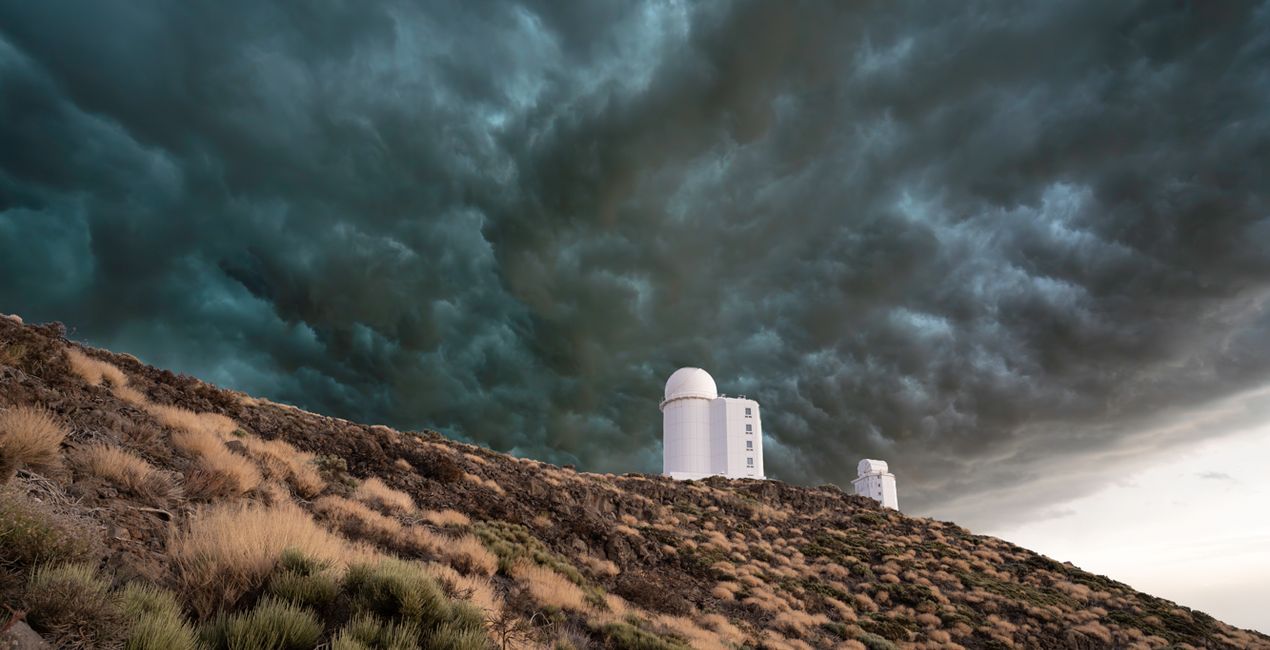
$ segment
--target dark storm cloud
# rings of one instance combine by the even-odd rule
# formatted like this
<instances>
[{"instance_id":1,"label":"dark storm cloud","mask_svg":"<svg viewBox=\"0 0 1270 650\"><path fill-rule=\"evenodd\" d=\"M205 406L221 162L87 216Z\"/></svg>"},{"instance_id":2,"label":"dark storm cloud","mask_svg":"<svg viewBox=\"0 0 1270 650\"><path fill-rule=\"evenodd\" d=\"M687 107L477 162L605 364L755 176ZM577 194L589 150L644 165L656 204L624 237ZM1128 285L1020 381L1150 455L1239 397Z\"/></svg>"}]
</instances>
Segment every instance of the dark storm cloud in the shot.
<instances>
[{"instance_id":1,"label":"dark storm cloud","mask_svg":"<svg viewBox=\"0 0 1270 650\"><path fill-rule=\"evenodd\" d=\"M681 364L708 367L724 389L763 401L770 472L793 481L846 483L858 457L883 455L903 474L906 508L937 511L949 491L968 494L1034 482L1041 461L1075 464L1177 444L1175 435L1142 436L1159 417L1261 385L1270 369L1269 251L1270 9L1237 3L899 4L466 3L446 9L387 4L147 3L101 6L0 2L0 309L71 323L80 337L246 390L360 420L437 428L500 448L603 471L656 470L660 465L658 400L664 378ZM1017 511L1039 506L1044 494L1010 505Z\"/></svg>"}]
</instances>

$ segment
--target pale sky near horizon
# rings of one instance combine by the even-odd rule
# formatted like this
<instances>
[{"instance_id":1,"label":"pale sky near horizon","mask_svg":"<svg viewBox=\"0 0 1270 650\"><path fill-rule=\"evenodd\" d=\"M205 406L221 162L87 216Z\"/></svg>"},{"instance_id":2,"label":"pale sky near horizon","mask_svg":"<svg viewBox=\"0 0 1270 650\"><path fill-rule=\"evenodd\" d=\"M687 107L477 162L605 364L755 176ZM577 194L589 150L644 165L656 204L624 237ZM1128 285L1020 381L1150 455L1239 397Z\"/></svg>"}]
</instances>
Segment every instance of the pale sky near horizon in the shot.
<instances>
[{"instance_id":1,"label":"pale sky near horizon","mask_svg":"<svg viewBox=\"0 0 1270 650\"><path fill-rule=\"evenodd\" d=\"M1270 424L1263 424L1171 451L1146 468L1122 476L1095 493L1051 506L1048 518L1019 525L980 531L1127 584L1136 589L1198 609L1234 625L1270 634L1270 470Z\"/></svg>"}]
</instances>

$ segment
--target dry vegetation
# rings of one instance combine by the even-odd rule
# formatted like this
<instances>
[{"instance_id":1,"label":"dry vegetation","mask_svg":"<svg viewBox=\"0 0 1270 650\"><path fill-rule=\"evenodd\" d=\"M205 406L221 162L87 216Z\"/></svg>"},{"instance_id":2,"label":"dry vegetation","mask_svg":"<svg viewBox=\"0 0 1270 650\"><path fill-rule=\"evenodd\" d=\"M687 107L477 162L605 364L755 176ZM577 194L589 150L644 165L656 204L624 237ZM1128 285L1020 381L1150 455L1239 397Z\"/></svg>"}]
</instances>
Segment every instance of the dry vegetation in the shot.
<instances>
[{"instance_id":1,"label":"dry vegetation","mask_svg":"<svg viewBox=\"0 0 1270 650\"><path fill-rule=\"evenodd\" d=\"M658 650L768 648L1063 648L1270 647L1270 640L1128 587L951 524L902 516L830 487L807 489L771 482L711 480L681 483L653 476L588 474L446 440L431 432L411 433L328 418L146 367L135 359L67 344L56 326L29 326L0 318L0 480L0 602L18 604L32 627L57 647L200 648L546 648Z\"/></svg>"},{"instance_id":2,"label":"dry vegetation","mask_svg":"<svg viewBox=\"0 0 1270 650\"><path fill-rule=\"evenodd\" d=\"M406 515L415 513L417 509L413 500L409 495L389 487L376 477L371 477L361 483L354 493L354 498L388 513Z\"/></svg>"},{"instance_id":3,"label":"dry vegetation","mask_svg":"<svg viewBox=\"0 0 1270 650\"><path fill-rule=\"evenodd\" d=\"M39 406L17 406L0 412L0 481L5 480L16 470L25 467L38 471L50 469L59 464L61 445L66 435L65 429L49 411Z\"/></svg>"},{"instance_id":4,"label":"dry vegetation","mask_svg":"<svg viewBox=\"0 0 1270 650\"><path fill-rule=\"evenodd\" d=\"M173 479L133 453L118 447L98 443L77 453L76 465L89 474L106 479L118 487L146 500L164 503L178 492Z\"/></svg>"},{"instance_id":5,"label":"dry vegetation","mask_svg":"<svg viewBox=\"0 0 1270 650\"><path fill-rule=\"evenodd\" d=\"M286 549L293 549L314 560L338 565L368 554L364 549L356 549L345 539L320 526L305 511L293 506L265 507L247 504L233 504L213 507L194 512L184 528L173 530L168 543L168 556L174 564L177 581L193 609L203 618L220 609L231 606L244 594L262 585Z\"/></svg>"}]
</instances>

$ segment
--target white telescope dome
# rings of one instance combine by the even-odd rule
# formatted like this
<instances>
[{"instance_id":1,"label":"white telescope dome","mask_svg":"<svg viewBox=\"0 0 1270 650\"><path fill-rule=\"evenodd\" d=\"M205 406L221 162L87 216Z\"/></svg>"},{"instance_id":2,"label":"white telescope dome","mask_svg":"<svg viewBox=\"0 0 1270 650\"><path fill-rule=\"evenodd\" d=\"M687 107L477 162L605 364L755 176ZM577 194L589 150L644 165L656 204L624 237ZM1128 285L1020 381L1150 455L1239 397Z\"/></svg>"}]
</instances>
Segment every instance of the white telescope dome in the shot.
<instances>
[{"instance_id":1,"label":"white telescope dome","mask_svg":"<svg viewBox=\"0 0 1270 650\"><path fill-rule=\"evenodd\" d=\"M714 399L718 397L717 385L709 373L699 368L680 368L674 372L666 382L664 394L665 401L689 397L695 397L707 399Z\"/></svg>"},{"instance_id":2,"label":"white telescope dome","mask_svg":"<svg viewBox=\"0 0 1270 650\"><path fill-rule=\"evenodd\" d=\"M888 472L888 466L885 461L869 459L864 459L859 462L858 467L858 476L863 476L874 473L879 473L884 474Z\"/></svg>"}]
</instances>

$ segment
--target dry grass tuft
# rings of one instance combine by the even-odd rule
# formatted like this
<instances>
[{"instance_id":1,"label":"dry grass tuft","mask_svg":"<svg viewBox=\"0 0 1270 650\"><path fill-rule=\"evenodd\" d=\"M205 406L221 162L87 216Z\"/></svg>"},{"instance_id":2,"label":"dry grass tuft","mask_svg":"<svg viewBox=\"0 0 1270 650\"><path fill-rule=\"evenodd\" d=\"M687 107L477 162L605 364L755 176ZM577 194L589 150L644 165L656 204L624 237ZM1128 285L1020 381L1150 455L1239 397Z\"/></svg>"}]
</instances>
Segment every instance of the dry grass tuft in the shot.
<instances>
[{"instance_id":1,"label":"dry grass tuft","mask_svg":"<svg viewBox=\"0 0 1270 650\"><path fill-rule=\"evenodd\" d=\"M387 512L405 515L416 513L417 508L412 498L405 493L387 486L382 480L372 477L362 482L352 496L362 502Z\"/></svg>"},{"instance_id":2,"label":"dry grass tuft","mask_svg":"<svg viewBox=\"0 0 1270 650\"><path fill-rule=\"evenodd\" d=\"M160 502L166 501L178 493L171 478L140 458L128 451L117 447L105 445L95 445L77 453L75 463L86 472L107 480L116 486L143 498Z\"/></svg>"},{"instance_id":3,"label":"dry grass tuft","mask_svg":"<svg viewBox=\"0 0 1270 650\"><path fill-rule=\"evenodd\" d=\"M314 509L340 528L347 535L372 539L379 542L397 545L405 543L404 527L399 521L374 510L359 502L333 495L318 498L313 504Z\"/></svg>"},{"instance_id":4,"label":"dry grass tuft","mask_svg":"<svg viewBox=\"0 0 1270 650\"><path fill-rule=\"evenodd\" d=\"M185 526L171 534L168 541L168 551L180 586L191 606L203 619L222 608L231 608L244 594L261 587L286 549L293 549L311 559L342 568L349 563L375 554L328 531L297 506L286 504L270 507L246 504L227 504L196 511Z\"/></svg>"},{"instance_id":5,"label":"dry grass tuft","mask_svg":"<svg viewBox=\"0 0 1270 650\"><path fill-rule=\"evenodd\" d=\"M324 491L326 484L314 463L315 455L299 450L282 440L265 440L253 437L243 437L241 441L248 453L279 478L284 479L302 496L311 498Z\"/></svg>"},{"instance_id":6,"label":"dry grass tuft","mask_svg":"<svg viewBox=\"0 0 1270 650\"><path fill-rule=\"evenodd\" d=\"M454 510L447 509L440 511L428 511L423 513L421 517L423 520L437 527L465 527L470 525L470 519L465 515Z\"/></svg>"},{"instance_id":7,"label":"dry grass tuft","mask_svg":"<svg viewBox=\"0 0 1270 650\"><path fill-rule=\"evenodd\" d=\"M455 539L446 541L442 547L442 553L453 567L466 574L492 575L498 568L498 558L474 535L468 534Z\"/></svg>"},{"instance_id":8,"label":"dry grass tuft","mask_svg":"<svg viewBox=\"0 0 1270 650\"><path fill-rule=\"evenodd\" d=\"M172 441L179 448L197 457L205 472L222 476L231 493L241 495L257 487L262 481L261 473L252 461L229 450L218 436L207 430L179 430L172 435Z\"/></svg>"},{"instance_id":9,"label":"dry grass tuft","mask_svg":"<svg viewBox=\"0 0 1270 650\"><path fill-rule=\"evenodd\" d=\"M492 582L488 577L477 575L465 575L446 565L430 562L425 569L445 587L448 594L454 598L467 601L482 611L487 621L497 619L503 612L503 601L497 594Z\"/></svg>"},{"instance_id":10,"label":"dry grass tuft","mask_svg":"<svg viewBox=\"0 0 1270 650\"><path fill-rule=\"evenodd\" d=\"M232 419L222 415L213 413L199 413L180 407L158 404L148 404L144 407L157 419L162 423L172 428L189 432L205 432L218 436L227 436L238 430L238 426Z\"/></svg>"},{"instance_id":11,"label":"dry grass tuft","mask_svg":"<svg viewBox=\"0 0 1270 650\"><path fill-rule=\"evenodd\" d=\"M57 467L60 459L60 447L66 435L66 431L50 412L40 407L19 406L0 412L0 483L6 482L18 468L25 467L40 471Z\"/></svg>"},{"instance_id":12,"label":"dry grass tuft","mask_svg":"<svg viewBox=\"0 0 1270 650\"><path fill-rule=\"evenodd\" d=\"M72 371L86 381L89 385L96 386L100 385L104 380L109 382L115 388L127 386L127 376L113 364L90 357L75 347L66 347L66 353L67 359Z\"/></svg>"},{"instance_id":13,"label":"dry grass tuft","mask_svg":"<svg viewBox=\"0 0 1270 650\"><path fill-rule=\"evenodd\" d=\"M614 562L596 557L591 555L585 555L580 558L586 566L590 568L593 573L601 576L610 577L616 576L620 574L620 569Z\"/></svg>"},{"instance_id":14,"label":"dry grass tuft","mask_svg":"<svg viewBox=\"0 0 1270 650\"><path fill-rule=\"evenodd\" d=\"M584 591L563 575L549 568L526 562L519 562L511 566L510 574L527 589L532 598L541 606L577 611L583 611L587 608Z\"/></svg>"},{"instance_id":15,"label":"dry grass tuft","mask_svg":"<svg viewBox=\"0 0 1270 650\"><path fill-rule=\"evenodd\" d=\"M147 397L138 390L126 385L113 387L112 391L116 397L137 407L143 407L149 403Z\"/></svg>"},{"instance_id":16,"label":"dry grass tuft","mask_svg":"<svg viewBox=\"0 0 1270 650\"><path fill-rule=\"evenodd\" d=\"M484 487L500 495L505 494L505 490L493 479L484 479L477 475L470 473L463 473L463 479L478 486Z\"/></svg>"}]
</instances>

